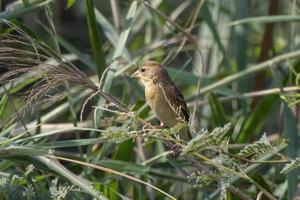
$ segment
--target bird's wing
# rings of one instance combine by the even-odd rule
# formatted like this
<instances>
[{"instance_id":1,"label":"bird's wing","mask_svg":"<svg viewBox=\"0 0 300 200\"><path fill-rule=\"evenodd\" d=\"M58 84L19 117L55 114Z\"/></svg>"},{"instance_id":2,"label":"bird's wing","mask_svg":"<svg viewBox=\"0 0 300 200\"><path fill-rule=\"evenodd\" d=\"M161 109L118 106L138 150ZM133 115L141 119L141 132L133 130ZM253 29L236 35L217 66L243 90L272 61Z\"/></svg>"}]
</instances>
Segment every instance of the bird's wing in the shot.
<instances>
[{"instance_id":1,"label":"bird's wing","mask_svg":"<svg viewBox=\"0 0 300 200\"><path fill-rule=\"evenodd\" d=\"M183 118L187 123L189 120L189 114L186 102L182 94L178 88L173 84L170 85L171 89L172 90L173 90L172 94L174 94L174 97L172 99L176 100L173 102L177 105L176 106L180 107L180 114L182 118L183 116Z\"/></svg>"}]
</instances>

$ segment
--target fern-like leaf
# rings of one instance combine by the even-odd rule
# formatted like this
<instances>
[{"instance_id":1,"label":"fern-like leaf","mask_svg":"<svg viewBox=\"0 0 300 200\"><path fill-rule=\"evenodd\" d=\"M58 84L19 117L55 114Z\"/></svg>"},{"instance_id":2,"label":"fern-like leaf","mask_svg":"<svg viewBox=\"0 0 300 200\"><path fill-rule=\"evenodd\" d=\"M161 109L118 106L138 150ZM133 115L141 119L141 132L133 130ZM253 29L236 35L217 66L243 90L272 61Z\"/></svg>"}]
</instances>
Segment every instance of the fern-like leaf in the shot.
<instances>
[{"instance_id":1,"label":"fern-like leaf","mask_svg":"<svg viewBox=\"0 0 300 200\"><path fill-rule=\"evenodd\" d=\"M258 142L251 144L250 144L245 147L237 154L239 157L246 158L252 156L252 160L256 160L273 151L276 150L269 142L265 134L264 134Z\"/></svg>"},{"instance_id":2,"label":"fern-like leaf","mask_svg":"<svg viewBox=\"0 0 300 200\"><path fill-rule=\"evenodd\" d=\"M135 137L135 135L128 131L128 129L124 127L109 127L111 128L107 128L103 133L102 131L102 136L99 138L113 142L119 143L131 138Z\"/></svg>"},{"instance_id":3,"label":"fern-like leaf","mask_svg":"<svg viewBox=\"0 0 300 200\"><path fill-rule=\"evenodd\" d=\"M220 200L227 200L227 184L222 182L221 181L220 190Z\"/></svg>"},{"instance_id":4,"label":"fern-like leaf","mask_svg":"<svg viewBox=\"0 0 300 200\"><path fill-rule=\"evenodd\" d=\"M210 133L206 130L202 132L203 133L198 135L188 142L188 144L183 148L182 153L183 155L196 151L203 151L203 150L211 148L213 146L219 145L220 144L224 141L224 137L226 134L231 128L231 123L229 123L224 126L225 127L218 127L216 128Z\"/></svg>"},{"instance_id":5,"label":"fern-like leaf","mask_svg":"<svg viewBox=\"0 0 300 200\"><path fill-rule=\"evenodd\" d=\"M300 167L300 158L297 158L293 160L292 159L291 163L286 164L285 166L281 171L282 174L286 174L295 169L299 167Z\"/></svg>"},{"instance_id":6,"label":"fern-like leaf","mask_svg":"<svg viewBox=\"0 0 300 200\"><path fill-rule=\"evenodd\" d=\"M198 187L202 188L207 186L211 184L214 180L214 175L215 177L217 173L213 172L214 171L209 172L205 171L197 171L199 172L194 172L187 177L188 178L188 182L194 186L192 187Z\"/></svg>"}]
</instances>

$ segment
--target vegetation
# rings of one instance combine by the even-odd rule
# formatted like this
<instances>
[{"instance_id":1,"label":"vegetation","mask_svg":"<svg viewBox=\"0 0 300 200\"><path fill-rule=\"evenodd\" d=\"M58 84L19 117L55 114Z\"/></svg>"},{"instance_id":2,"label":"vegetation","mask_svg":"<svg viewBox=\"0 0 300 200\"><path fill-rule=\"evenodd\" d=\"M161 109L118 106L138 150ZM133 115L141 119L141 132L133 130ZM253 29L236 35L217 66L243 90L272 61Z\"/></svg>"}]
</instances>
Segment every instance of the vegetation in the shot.
<instances>
[{"instance_id":1,"label":"vegetation","mask_svg":"<svg viewBox=\"0 0 300 200\"><path fill-rule=\"evenodd\" d=\"M300 68L299 31L299 3L295 0L282 1L276 0L265 1L201 0L106 1L80 0L57 1L53 0L28 0L0 1L1 12L0 59L0 199L227 199L291 199L299 197L299 138L298 130L299 112L299 72ZM150 59L161 62L167 69L173 80L183 93L188 103L191 119L189 124L178 123L174 128L156 128L159 123L145 102L142 86L130 77L140 63ZM178 139L177 133L188 125L193 134L193 139L186 141ZM176 143L180 149L177 156L165 143Z\"/></svg>"}]
</instances>

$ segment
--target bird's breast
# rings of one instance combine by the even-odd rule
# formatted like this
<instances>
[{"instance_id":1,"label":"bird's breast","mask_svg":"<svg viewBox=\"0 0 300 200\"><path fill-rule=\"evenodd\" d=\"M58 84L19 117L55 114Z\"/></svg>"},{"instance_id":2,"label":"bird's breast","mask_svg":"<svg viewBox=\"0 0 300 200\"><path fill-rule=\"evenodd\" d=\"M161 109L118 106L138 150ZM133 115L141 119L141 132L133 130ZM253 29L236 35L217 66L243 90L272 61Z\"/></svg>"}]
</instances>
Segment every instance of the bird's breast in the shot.
<instances>
[{"instance_id":1,"label":"bird's breast","mask_svg":"<svg viewBox=\"0 0 300 200\"><path fill-rule=\"evenodd\" d=\"M170 105L170 101L168 102L169 101L165 98L168 98L166 93L162 89L159 85L154 85L153 83L153 85L146 87L145 88L145 94L146 100L149 105L154 113L160 121L169 127L176 125L178 116L177 115L173 110Z\"/></svg>"},{"instance_id":2,"label":"bird's breast","mask_svg":"<svg viewBox=\"0 0 300 200\"><path fill-rule=\"evenodd\" d=\"M161 89L157 86L153 84L154 85L149 85L145 87L145 97L148 104L150 105L151 109L153 109L156 105L158 102L157 103L159 96L158 92L159 93Z\"/></svg>"}]
</instances>

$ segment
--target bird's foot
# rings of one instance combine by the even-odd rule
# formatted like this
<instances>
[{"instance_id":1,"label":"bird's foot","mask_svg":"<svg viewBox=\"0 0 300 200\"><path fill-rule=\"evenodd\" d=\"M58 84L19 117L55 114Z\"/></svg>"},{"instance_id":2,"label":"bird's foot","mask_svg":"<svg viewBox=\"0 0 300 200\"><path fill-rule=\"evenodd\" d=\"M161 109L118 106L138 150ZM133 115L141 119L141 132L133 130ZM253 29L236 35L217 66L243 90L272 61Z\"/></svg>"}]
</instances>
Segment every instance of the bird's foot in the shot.
<instances>
[{"instance_id":1,"label":"bird's foot","mask_svg":"<svg viewBox=\"0 0 300 200\"><path fill-rule=\"evenodd\" d=\"M182 148L179 144L175 144L169 149L172 151L172 155L175 157L177 157L181 152Z\"/></svg>"},{"instance_id":2,"label":"bird's foot","mask_svg":"<svg viewBox=\"0 0 300 200\"><path fill-rule=\"evenodd\" d=\"M160 125L154 126L158 129L160 129L165 127L165 126L161 121Z\"/></svg>"}]
</instances>

